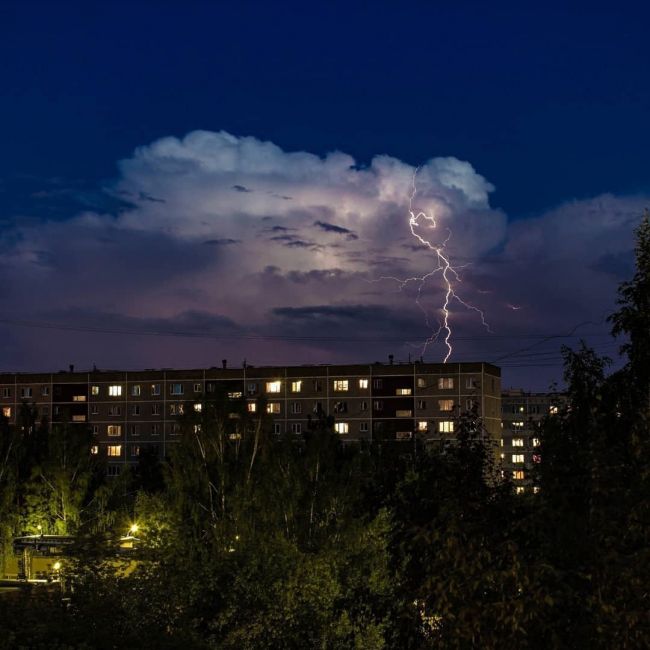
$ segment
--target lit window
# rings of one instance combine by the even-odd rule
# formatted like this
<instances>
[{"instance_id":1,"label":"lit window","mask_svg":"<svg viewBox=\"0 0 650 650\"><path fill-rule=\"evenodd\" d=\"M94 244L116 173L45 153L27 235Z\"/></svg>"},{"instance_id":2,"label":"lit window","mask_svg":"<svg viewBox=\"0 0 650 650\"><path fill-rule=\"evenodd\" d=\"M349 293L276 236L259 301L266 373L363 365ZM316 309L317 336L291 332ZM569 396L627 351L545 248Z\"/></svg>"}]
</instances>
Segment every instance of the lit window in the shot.
<instances>
[{"instance_id":1,"label":"lit window","mask_svg":"<svg viewBox=\"0 0 650 650\"><path fill-rule=\"evenodd\" d=\"M302 412L302 404L299 402L292 402L291 405L291 413L294 414L301 414Z\"/></svg>"},{"instance_id":2,"label":"lit window","mask_svg":"<svg viewBox=\"0 0 650 650\"><path fill-rule=\"evenodd\" d=\"M292 423L291 426L291 432L294 434L300 434L301 432L301 423Z\"/></svg>"},{"instance_id":3,"label":"lit window","mask_svg":"<svg viewBox=\"0 0 650 650\"><path fill-rule=\"evenodd\" d=\"M446 399L442 400L438 400L438 407L440 411L444 411L448 412L453 410L454 405L454 401L450 399Z\"/></svg>"},{"instance_id":4,"label":"lit window","mask_svg":"<svg viewBox=\"0 0 650 650\"><path fill-rule=\"evenodd\" d=\"M349 384L349 380L334 380L333 385L333 390L337 392L348 391Z\"/></svg>"},{"instance_id":5,"label":"lit window","mask_svg":"<svg viewBox=\"0 0 650 650\"><path fill-rule=\"evenodd\" d=\"M418 378L417 379L417 384L418 388L425 388L426 386L426 382L425 378L421 377L420 377Z\"/></svg>"},{"instance_id":6,"label":"lit window","mask_svg":"<svg viewBox=\"0 0 650 650\"><path fill-rule=\"evenodd\" d=\"M279 414L280 412L280 403L276 402L271 402L267 404L266 409L267 413L272 414Z\"/></svg>"},{"instance_id":7,"label":"lit window","mask_svg":"<svg viewBox=\"0 0 650 650\"><path fill-rule=\"evenodd\" d=\"M301 392L302 385L302 381L301 380L291 381L291 392L297 393Z\"/></svg>"},{"instance_id":8,"label":"lit window","mask_svg":"<svg viewBox=\"0 0 650 650\"><path fill-rule=\"evenodd\" d=\"M73 414L72 417L72 421L75 422L85 422L86 420L86 415L78 414Z\"/></svg>"},{"instance_id":9,"label":"lit window","mask_svg":"<svg viewBox=\"0 0 650 650\"><path fill-rule=\"evenodd\" d=\"M368 379L364 379L366 378L362 379L359 379L359 388L362 389L368 389L369 385L369 383Z\"/></svg>"},{"instance_id":10,"label":"lit window","mask_svg":"<svg viewBox=\"0 0 650 650\"><path fill-rule=\"evenodd\" d=\"M141 395L141 386L139 385L132 385L131 390L131 395L137 397Z\"/></svg>"},{"instance_id":11,"label":"lit window","mask_svg":"<svg viewBox=\"0 0 650 650\"><path fill-rule=\"evenodd\" d=\"M516 480L524 480L525 476L525 474L523 470L517 470L513 471L513 479Z\"/></svg>"},{"instance_id":12,"label":"lit window","mask_svg":"<svg viewBox=\"0 0 650 650\"><path fill-rule=\"evenodd\" d=\"M518 486L515 488L516 494L522 494L525 492L525 488L522 486Z\"/></svg>"},{"instance_id":13,"label":"lit window","mask_svg":"<svg viewBox=\"0 0 650 650\"><path fill-rule=\"evenodd\" d=\"M512 441L512 446L515 447L522 447L524 446L524 442L523 438L513 438Z\"/></svg>"},{"instance_id":14,"label":"lit window","mask_svg":"<svg viewBox=\"0 0 650 650\"><path fill-rule=\"evenodd\" d=\"M500 446L503 447L504 445L504 441L501 437L500 442Z\"/></svg>"},{"instance_id":15,"label":"lit window","mask_svg":"<svg viewBox=\"0 0 650 650\"><path fill-rule=\"evenodd\" d=\"M418 421L418 431L422 432L426 432L428 429L428 422L426 421Z\"/></svg>"},{"instance_id":16,"label":"lit window","mask_svg":"<svg viewBox=\"0 0 650 650\"><path fill-rule=\"evenodd\" d=\"M334 426L335 431L339 434L347 434L349 431L349 424L346 422L337 422Z\"/></svg>"},{"instance_id":17,"label":"lit window","mask_svg":"<svg viewBox=\"0 0 650 650\"><path fill-rule=\"evenodd\" d=\"M367 433L369 429L368 422L361 422L360 425L360 429L359 429L361 433Z\"/></svg>"},{"instance_id":18,"label":"lit window","mask_svg":"<svg viewBox=\"0 0 650 650\"><path fill-rule=\"evenodd\" d=\"M107 455L110 457L117 457L121 456L121 445L108 445L107 448Z\"/></svg>"},{"instance_id":19,"label":"lit window","mask_svg":"<svg viewBox=\"0 0 650 650\"><path fill-rule=\"evenodd\" d=\"M243 397L243 395L242 391L232 391L227 394L229 399L239 399Z\"/></svg>"},{"instance_id":20,"label":"lit window","mask_svg":"<svg viewBox=\"0 0 650 650\"><path fill-rule=\"evenodd\" d=\"M445 377L442 377L438 378L438 389L453 389L454 387L454 380L453 378Z\"/></svg>"},{"instance_id":21,"label":"lit window","mask_svg":"<svg viewBox=\"0 0 650 650\"><path fill-rule=\"evenodd\" d=\"M4 417L9 418L11 417L11 407L3 407L2 409L2 413Z\"/></svg>"},{"instance_id":22,"label":"lit window","mask_svg":"<svg viewBox=\"0 0 650 650\"><path fill-rule=\"evenodd\" d=\"M107 428L107 435L113 437L117 437L121 435L121 425L108 425Z\"/></svg>"},{"instance_id":23,"label":"lit window","mask_svg":"<svg viewBox=\"0 0 650 650\"><path fill-rule=\"evenodd\" d=\"M195 434L197 434L201 432L202 430L201 424L197 424L193 425L193 430Z\"/></svg>"},{"instance_id":24,"label":"lit window","mask_svg":"<svg viewBox=\"0 0 650 650\"><path fill-rule=\"evenodd\" d=\"M536 494L540 492L540 487L538 486L534 486L533 489L533 493Z\"/></svg>"},{"instance_id":25,"label":"lit window","mask_svg":"<svg viewBox=\"0 0 650 650\"><path fill-rule=\"evenodd\" d=\"M281 381L272 381L270 382L266 382L266 392L269 393L280 393L281 391Z\"/></svg>"},{"instance_id":26,"label":"lit window","mask_svg":"<svg viewBox=\"0 0 650 650\"><path fill-rule=\"evenodd\" d=\"M396 410L396 417L412 417L412 410L410 409L400 409Z\"/></svg>"},{"instance_id":27,"label":"lit window","mask_svg":"<svg viewBox=\"0 0 650 650\"><path fill-rule=\"evenodd\" d=\"M93 445L90 450L91 454L96 455L98 454L99 449L97 445Z\"/></svg>"},{"instance_id":28,"label":"lit window","mask_svg":"<svg viewBox=\"0 0 650 650\"><path fill-rule=\"evenodd\" d=\"M541 461L541 455L539 454L532 454L532 459L533 463L540 463Z\"/></svg>"},{"instance_id":29,"label":"lit window","mask_svg":"<svg viewBox=\"0 0 650 650\"><path fill-rule=\"evenodd\" d=\"M500 454L500 459L503 460L505 459L505 454L503 453Z\"/></svg>"},{"instance_id":30,"label":"lit window","mask_svg":"<svg viewBox=\"0 0 650 650\"><path fill-rule=\"evenodd\" d=\"M170 386L170 394L175 395L180 395L184 394L184 389L183 384L179 383L172 383Z\"/></svg>"},{"instance_id":31,"label":"lit window","mask_svg":"<svg viewBox=\"0 0 650 650\"><path fill-rule=\"evenodd\" d=\"M524 463L524 455L522 454L512 454L512 463Z\"/></svg>"},{"instance_id":32,"label":"lit window","mask_svg":"<svg viewBox=\"0 0 650 650\"><path fill-rule=\"evenodd\" d=\"M180 416L184 414L184 408L183 404L176 404L172 403L171 405L170 403L170 415L175 416Z\"/></svg>"},{"instance_id":33,"label":"lit window","mask_svg":"<svg viewBox=\"0 0 650 650\"><path fill-rule=\"evenodd\" d=\"M454 431L454 422L452 421L439 421L438 425L438 429L440 433L453 433Z\"/></svg>"},{"instance_id":34,"label":"lit window","mask_svg":"<svg viewBox=\"0 0 650 650\"><path fill-rule=\"evenodd\" d=\"M120 385L110 385L109 388L109 396L117 397L122 395L122 386Z\"/></svg>"},{"instance_id":35,"label":"lit window","mask_svg":"<svg viewBox=\"0 0 650 650\"><path fill-rule=\"evenodd\" d=\"M412 389L410 388L397 388L396 391L396 395L401 396L408 396L412 395Z\"/></svg>"},{"instance_id":36,"label":"lit window","mask_svg":"<svg viewBox=\"0 0 650 650\"><path fill-rule=\"evenodd\" d=\"M201 393L202 391L202 384L200 383L194 383L194 392L197 393Z\"/></svg>"},{"instance_id":37,"label":"lit window","mask_svg":"<svg viewBox=\"0 0 650 650\"><path fill-rule=\"evenodd\" d=\"M160 384L151 384L151 395L156 396L160 395L161 391L161 387Z\"/></svg>"},{"instance_id":38,"label":"lit window","mask_svg":"<svg viewBox=\"0 0 650 650\"><path fill-rule=\"evenodd\" d=\"M533 437L531 442L534 447L538 447L540 445L540 441L539 438L535 437Z\"/></svg>"},{"instance_id":39,"label":"lit window","mask_svg":"<svg viewBox=\"0 0 650 650\"><path fill-rule=\"evenodd\" d=\"M511 427L514 429L523 429L524 425L524 422L522 421L515 421L511 422Z\"/></svg>"},{"instance_id":40,"label":"lit window","mask_svg":"<svg viewBox=\"0 0 650 650\"><path fill-rule=\"evenodd\" d=\"M558 413L558 407L555 405L551 405L549 408L549 414L554 415Z\"/></svg>"},{"instance_id":41,"label":"lit window","mask_svg":"<svg viewBox=\"0 0 650 650\"><path fill-rule=\"evenodd\" d=\"M199 413L202 412L202 403L195 403L193 406L194 411Z\"/></svg>"},{"instance_id":42,"label":"lit window","mask_svg":"<svg viewBox=\"0 0 650 650\"><path fill-rule=\"evenodd\" d=\"M253 413L257 412L256 411L256 403L252 402L250 402L247 404L247 408L248 412Z\"/></svg>"},{"instance_id":43,"label":"lit window","mask_svg":"<svg viewBox=\"0 0 650 650\"><path fill-rule=\"evenodd\" d=\"M91 388L91 393L94 397L95 396L99 395L100 390L98 385L93 385Z\"/></svg>"}]
</instances>

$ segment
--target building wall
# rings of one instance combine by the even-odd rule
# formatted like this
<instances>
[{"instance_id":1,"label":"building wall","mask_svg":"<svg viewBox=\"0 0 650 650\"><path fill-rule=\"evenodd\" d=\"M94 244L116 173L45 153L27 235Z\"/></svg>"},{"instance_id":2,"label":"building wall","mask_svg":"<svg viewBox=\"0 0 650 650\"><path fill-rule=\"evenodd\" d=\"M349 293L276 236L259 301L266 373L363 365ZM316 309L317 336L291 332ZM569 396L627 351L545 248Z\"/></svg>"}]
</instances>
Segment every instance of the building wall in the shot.
<instances>
[{"instance_id":1,"label":"building wall","mask_svg":"<svg viewBox=\"0 0 650 650\"><path fill-rule=\"evenodd\" d=\"M310 417L319 412L333 416L341 439L351 441L380 439L408 441L415 436L431 440L454 436L449 426L458 412L468 410L475 404L491 436L497 441L501 434L500 369L487 363L433 364L414 363L361 365L224 368L184 370L148 370L137 372L96 371L89 373L62 372L51 374L0 374L0 407L13 423L23 401L36 406L39 417L92 429L95 440L95 452L109 456L109 472L118 473L118 465L137 461L139 449L153 446L162 457L181 434L177 419L179 410L213 392L223 390L252 402L263 395L278 411L272 414L275 431L300 433L307 427Z\"/></svg>"}]
</instances>

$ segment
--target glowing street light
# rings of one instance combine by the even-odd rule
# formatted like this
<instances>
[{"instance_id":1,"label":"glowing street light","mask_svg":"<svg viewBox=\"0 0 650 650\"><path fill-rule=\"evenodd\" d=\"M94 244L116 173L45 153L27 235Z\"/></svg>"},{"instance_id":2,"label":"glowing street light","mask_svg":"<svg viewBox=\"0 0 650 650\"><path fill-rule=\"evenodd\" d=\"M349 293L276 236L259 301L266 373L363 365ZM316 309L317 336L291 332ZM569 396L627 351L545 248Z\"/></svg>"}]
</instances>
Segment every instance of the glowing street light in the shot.
<instances>
[{"instance_id":1,"label":"glowing street light","mask_svg":"<svg viewBox=\"0 0 650 650\"><path fill-rule=\"evenodd\" d=\"M129 529L129 533L130 535L134 535L138 532L139 528L139 527L137 523L133 523L130 527Z\"/></svg>"}]
</instances>

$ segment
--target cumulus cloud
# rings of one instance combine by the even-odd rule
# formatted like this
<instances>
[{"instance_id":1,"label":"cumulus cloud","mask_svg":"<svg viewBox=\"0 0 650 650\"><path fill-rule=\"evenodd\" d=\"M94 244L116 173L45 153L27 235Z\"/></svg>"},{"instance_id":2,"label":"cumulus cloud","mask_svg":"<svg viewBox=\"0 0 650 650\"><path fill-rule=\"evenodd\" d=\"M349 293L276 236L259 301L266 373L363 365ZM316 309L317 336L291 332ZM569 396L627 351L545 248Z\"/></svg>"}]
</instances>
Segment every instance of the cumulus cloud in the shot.
<instances>
[{"instance_id":1,"label":"cumulus cloud","mask_svg":"<svg viewBox=\"0 0 650 650\"><path fill-rule=\"evenodd\" d=\"M88 210L65 219L20 221L2 233L0 299L9 312L27 316L94 322L98 313L139 323L183 322L184 314L207 314L228 322L230 334L238 331L254 337L228 343L230 353L267 362L364 360L393 352L403 357L420 354L413 341L437 326L443 289L439 273L421 287L416 281L401 285L396 279L420 275L436 267L435 255L410 234L409 210L435 216L435 223L423 219L420 234L437 245L447 240L446 251L461 270L460 296L484 310L498 336L487 340L476 313L456 301L452 306L460 356L491 360L513 347L506 335L556 330L599 315L613 303L616 283L629 271L633 229L644 205L644 197L603 196L561 205L533 219L508 222L503 212L489 205L493 186L467 162L449 157L433 158L418 168L386 155L377 155L365 166L339 151L321 157L307 152L286 152L272 142L198 130L182 138L166 137L137 149L131 157L119 163L120 177L108 191L119 211ZM145 365L203 365L200 343L175 340L169 347L144 339L128 347L131 358ZM40 346L22 332L2 354L19 365L26 345ZM264 343L265 334L281 337L284 332L306 342ZM441 359L441 348L432 347L430 360ZM318 338L339 338L337 344L314 341ZM121 359L112 349L107 358Z\"/></svg>"}]
</instances>

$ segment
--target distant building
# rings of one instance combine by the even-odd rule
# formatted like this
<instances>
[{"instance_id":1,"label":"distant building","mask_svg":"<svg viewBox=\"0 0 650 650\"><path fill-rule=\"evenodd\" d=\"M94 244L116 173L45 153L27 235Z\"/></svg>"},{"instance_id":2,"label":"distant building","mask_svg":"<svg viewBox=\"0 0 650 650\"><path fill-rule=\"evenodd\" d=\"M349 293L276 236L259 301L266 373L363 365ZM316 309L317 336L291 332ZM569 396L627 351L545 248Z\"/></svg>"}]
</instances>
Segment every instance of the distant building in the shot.
<instances>
[{"instance_id":1,"label":"distant building","mask_svg":"<svg viewBox=\"0 0 650 650\"><path fill-rule=\"evenodd\" d=\"M275 433L303 433L313 415L319 413L335 418L335 431L346 441L371 440L375 439L409 441L416 437L428 440L454 437L454 418L458 413L476 407L491 437L497 442L501 435L501 391L500 368L487 363L327 365L227 368L225 362L222 368L183 370L149 370L134 372L103 371L77 372L0 374L0 412L13 423L22 402L33 404L39 415L52 423L63 422L90 428L96 440L91 451L107 458L109 475L117 475L125 463L136 463L141 449L154 448L162 458L180 435L178 417L190 403L198 402L221 390L252 405L260 395L265 397Z\"/></svg>"},{"instance_id":2,"label":"distant building","mask_svg":"<svg viewBox=\"0 0 650 650\"><path fill-rule=\"evenodd\" d=\"M501 397L502 423L500 456L504 473L513 481L517 492L522 493L528 490L536 491L538 489L533 480L535 467L541 460L539 434L539 425L546 416L557 413L564 403L564 395L556 393L528 393L520 389L507 389L502 392Z\"/></svg>"}]
</instances>

